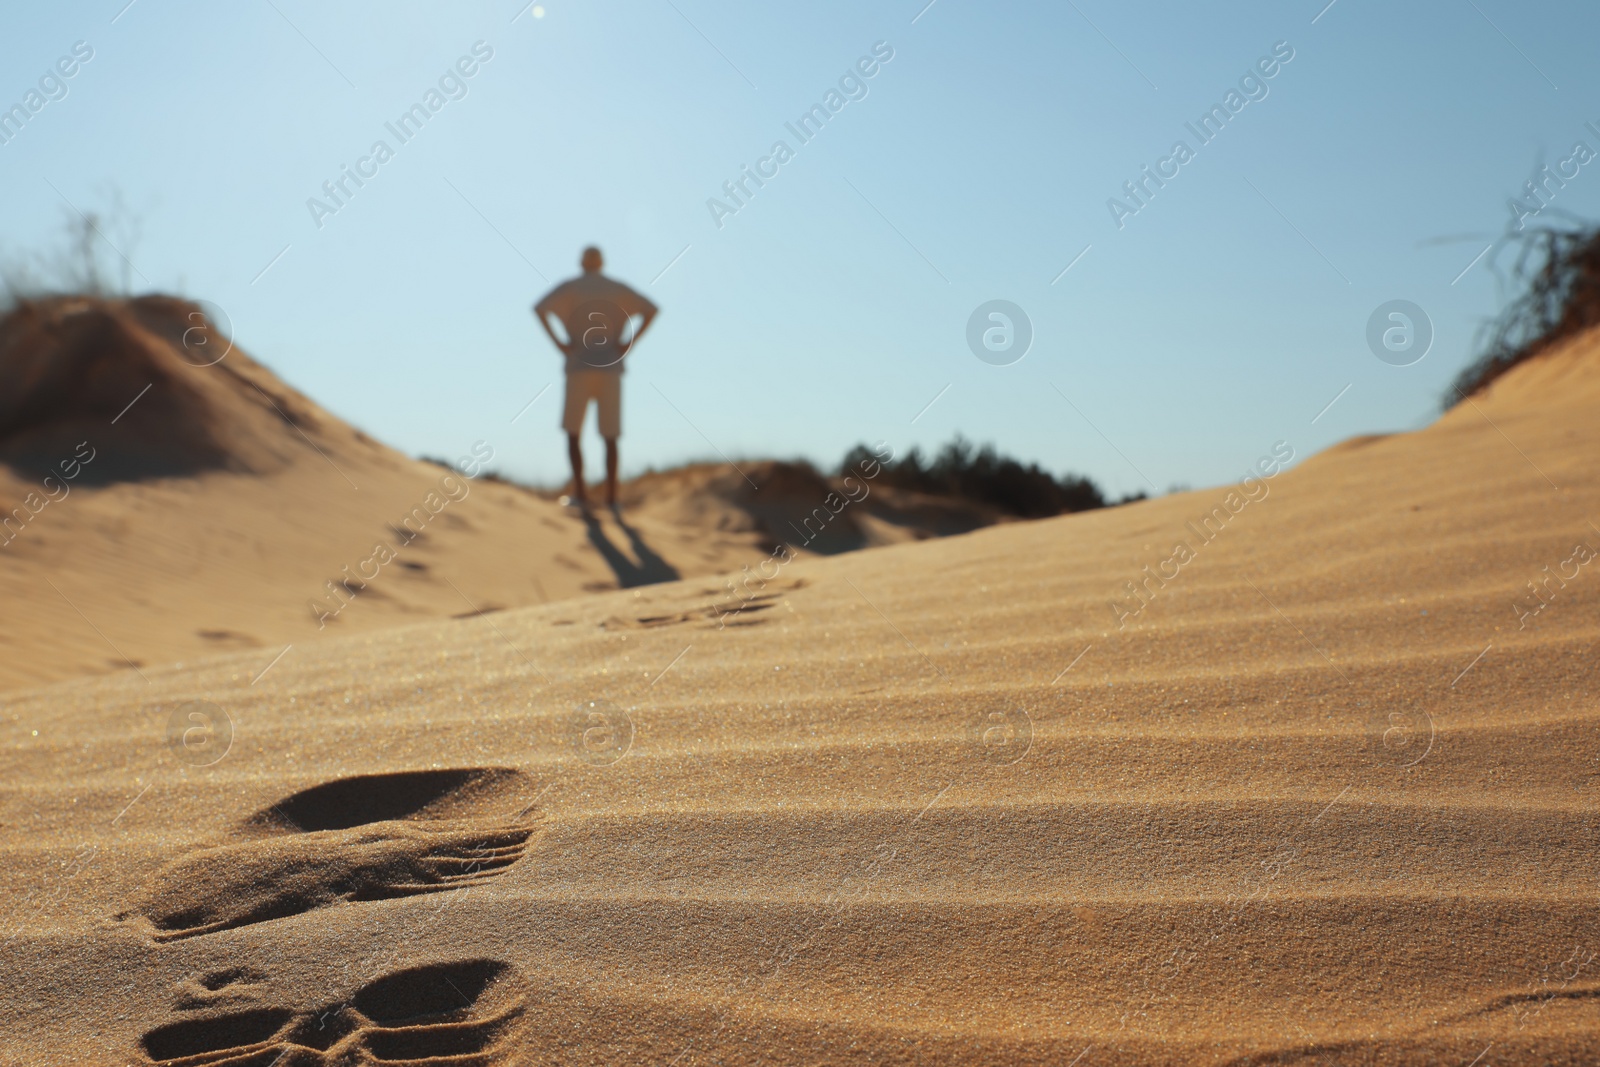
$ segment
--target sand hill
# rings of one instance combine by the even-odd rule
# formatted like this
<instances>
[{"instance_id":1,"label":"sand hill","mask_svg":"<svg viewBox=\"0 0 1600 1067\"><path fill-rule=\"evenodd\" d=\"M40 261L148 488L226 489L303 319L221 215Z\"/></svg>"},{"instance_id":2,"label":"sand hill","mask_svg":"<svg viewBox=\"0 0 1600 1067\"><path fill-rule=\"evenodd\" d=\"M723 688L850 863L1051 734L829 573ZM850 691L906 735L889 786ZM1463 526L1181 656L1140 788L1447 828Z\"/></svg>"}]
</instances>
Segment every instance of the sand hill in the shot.
<instances>
[{"instance_id":1,"label":"sand hill","mask_svg":"<svg viewBox=\"0 0 1600 1067\"><path fill-rule=\"evenodd\" d=\"M289 645L303 646L333 632L368 631L426 618L446 618L565 599L579 594L757 566L781 539L805 556L970 529L999 519L979 508L885 492L829 523L803 524L837 484L795 464L696 467L627 485L623 517L599 511L595 522L513 485L458 475L491 471L496 436L533 431L532 421L495 429L447 468L410 459L342 422L207 328L197 305L164 296L123 301L64 298L24 306L0 325L0 516L0 598L28 607L0 619L0 689L188 659L222 649L261 649L253 677Z\"/></svg>"},{"instance_id":2,"label":"sand hill","mask_svg":"<svg viewBox=\"0 0 1600 1067\"><path fill-rule=\"evenodd\" d=\"M1596 665L1600 525L1600 339L1590 336L1521 367L1423 432L1352 440L1300 465L1253 480L1120 508L788 564L751 590L741 625L716 626L718 583L696 579L309 643L252 685L264 657L254 649L13 693L0 720L4 746L0 1062L24 1064L518 1063L1577 1064L1600 1062ZM127 522L172 522L172 574L192 552L183 516L152 502ZM213 498L199 484L184 498L201 524ZM221 545L272 575L278 557ZM356 467L357 441L332 458Z\"/></svg>"}]
</instances>

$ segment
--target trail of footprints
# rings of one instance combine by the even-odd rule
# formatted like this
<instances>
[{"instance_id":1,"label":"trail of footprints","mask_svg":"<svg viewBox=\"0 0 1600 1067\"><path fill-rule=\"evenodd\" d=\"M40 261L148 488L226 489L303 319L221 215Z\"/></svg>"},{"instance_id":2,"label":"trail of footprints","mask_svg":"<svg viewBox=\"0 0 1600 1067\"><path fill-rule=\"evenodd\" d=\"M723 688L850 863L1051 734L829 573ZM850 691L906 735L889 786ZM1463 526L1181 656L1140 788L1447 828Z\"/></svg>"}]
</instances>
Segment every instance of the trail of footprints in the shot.
<instances>
[{"instance_id":1,"label":"trail of footprints","mask_svg":"<svg viewBox=\"0 0 1600 1067\"><path fill-rule=\"evenodd\" d=\"M504 815L513 795L527 795L522 773L493 767L362 776L335 780L292 795L243 821L229 843L196 852L163 868L119 921L142 925L157 942L170 942L285 918L338 904L388 899L467 888L493 879L523 856L536 827L527 810ZM307 1011L267 1003L268 975L242 965L182 983L174 1002L176 1017L146 1032L140 1043L149 1061L170 1066L301 1067L381 1062L483 1064L498 1062L525 1008L510 965L487 958L399 969L370 981L354 993Z\"/></svg>"},{"instance_id":2,"label":"trail of footprints","mask_svg":"<svg viewBox=\"0 0 1600 1067\"><path fill-rule=\"evenodd\" d=\"M745 593L704 590L701 595L717 597L711 603L682 611L665 610L646 615L611 616L601 622L602 628L609 630L648 629L671 625L692 624L705 628L744 627L758 625L771 620L759 614L780 605L787 593L807 587L805 578L782 582L766 581L760 586L761 592Z\"/></svg>"}]
</instances>

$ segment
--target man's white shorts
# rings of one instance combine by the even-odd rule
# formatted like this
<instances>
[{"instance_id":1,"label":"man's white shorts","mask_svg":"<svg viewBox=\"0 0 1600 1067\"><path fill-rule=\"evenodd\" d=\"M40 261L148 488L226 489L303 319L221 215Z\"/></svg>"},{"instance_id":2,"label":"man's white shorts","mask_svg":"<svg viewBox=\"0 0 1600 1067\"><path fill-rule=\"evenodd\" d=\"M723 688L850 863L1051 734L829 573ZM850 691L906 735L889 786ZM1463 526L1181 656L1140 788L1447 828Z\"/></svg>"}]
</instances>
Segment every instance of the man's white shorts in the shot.
<instances>
[{"instance_id":1,"label":"man's white shorts","mask_svg":"<svg viewBox=\"0 0 1600 1067\"><path fill-rule=\"evenodd\" d=\"M602 438L613 439L620 437L620 373L607 370L583 369L567 372L564 410L561 426L570 435L580 435L590 400L594 400L598 406L598 427Z\"/></svg>"}]
</instances>

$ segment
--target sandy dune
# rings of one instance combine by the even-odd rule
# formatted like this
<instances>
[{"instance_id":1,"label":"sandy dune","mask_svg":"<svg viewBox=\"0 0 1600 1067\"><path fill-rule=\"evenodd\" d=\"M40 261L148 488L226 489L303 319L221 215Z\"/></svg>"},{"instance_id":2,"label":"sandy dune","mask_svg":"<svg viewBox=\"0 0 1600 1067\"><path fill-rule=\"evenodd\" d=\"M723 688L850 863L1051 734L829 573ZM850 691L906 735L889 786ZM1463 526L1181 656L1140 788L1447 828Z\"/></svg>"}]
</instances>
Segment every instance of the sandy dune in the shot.
<instances>
[{"instance_id":1,"label":"sandy dune","mask_svg":"<svg viewBox=\"0 0 1600 1067\"><path fill-rule=\"evenodd\" d=\"M1524 366L1423 432L1350 441L1243 490L1222 487L1099 512L785 565L732 621L720 581L694 579L473 617L308 642L252 684L266 657L250 649L15 692L4 706L1 1058L6 1063L1029 1063L1585 1064L1600 1061L1596 662L1600 574L1577 547L1600 548L1600 341L1592 338ZM506 603L528 572L488 567L462 590ZM188 716L188 701L212 702L212 732ZM197 732L169 745L172 715Z\"/></svg>"},{"instance_id":2,"label":"sandy dune","mask_svg":"<svg viewBox=\"0 0 1600 1067\"><path fill-rule=\"evenodd\" d=\"M343 423L236 348L212 364L218 345L191 325L192 304L149 296L132 301L57 300L8 321L0 339L0 500L13 504L0 531L0 599L27 607L0 617L0 689L255 648L252 678L290 644L300 648L325 636L561 600L589 592L738 570L768 557L776 531L797 547L805 541L788 529L819 504L829 486L815 473L766 461L743 469L701 466L635 480L625 487L623 515L597 510L594 521L509 484L460 477L493 470L496 441L537 431L559 448L548 399L517 422L491 428L447 468L410 459ZM807 556L960 531L999 520L980 508L881 492L796 553Z\"/></svg>"}]
</instances>

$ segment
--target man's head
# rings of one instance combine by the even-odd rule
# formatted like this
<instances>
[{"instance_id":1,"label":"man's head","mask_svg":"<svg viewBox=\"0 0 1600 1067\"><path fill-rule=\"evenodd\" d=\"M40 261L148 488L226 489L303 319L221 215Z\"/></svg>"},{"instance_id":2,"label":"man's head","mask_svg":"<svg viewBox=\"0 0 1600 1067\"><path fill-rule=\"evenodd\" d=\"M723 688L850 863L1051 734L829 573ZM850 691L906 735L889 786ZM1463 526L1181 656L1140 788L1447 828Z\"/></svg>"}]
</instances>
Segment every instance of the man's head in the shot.
<instances>
[{"instance_id":1,"label":"man's head","mask_svg":"<svg viewBox=\"0 0 1600 1067\"><path fill-rule=\"evenodd\" d=\"M603 265L603 257L601 252L596 246L589 246L583 250L580 261L582 269L586 272L592 273L599 272Z\"/></svg>"}]
</instances>

